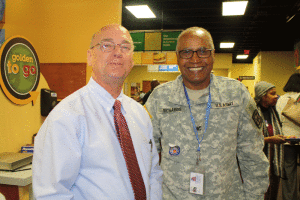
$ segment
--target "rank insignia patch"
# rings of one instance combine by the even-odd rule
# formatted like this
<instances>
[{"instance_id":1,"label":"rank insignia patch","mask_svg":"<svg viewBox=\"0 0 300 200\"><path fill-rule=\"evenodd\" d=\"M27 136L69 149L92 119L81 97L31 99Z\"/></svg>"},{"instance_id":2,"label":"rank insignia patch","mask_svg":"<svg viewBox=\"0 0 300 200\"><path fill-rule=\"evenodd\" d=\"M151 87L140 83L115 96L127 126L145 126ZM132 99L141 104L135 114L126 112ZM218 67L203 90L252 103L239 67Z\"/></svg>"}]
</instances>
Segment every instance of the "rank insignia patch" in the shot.
<instances>
[{"instance_id":1,"label":"rank insignia patch","mask_svg":"<svg viewBox=\"0 0 300 200\"><path fill-rule=\"evenodd\" d=\"M259 114L257 109L255 110L254 111L252 117L253 120L258 128L260 129L262 125L263 120L261 116Z\"/></svg>"}]
</instances>

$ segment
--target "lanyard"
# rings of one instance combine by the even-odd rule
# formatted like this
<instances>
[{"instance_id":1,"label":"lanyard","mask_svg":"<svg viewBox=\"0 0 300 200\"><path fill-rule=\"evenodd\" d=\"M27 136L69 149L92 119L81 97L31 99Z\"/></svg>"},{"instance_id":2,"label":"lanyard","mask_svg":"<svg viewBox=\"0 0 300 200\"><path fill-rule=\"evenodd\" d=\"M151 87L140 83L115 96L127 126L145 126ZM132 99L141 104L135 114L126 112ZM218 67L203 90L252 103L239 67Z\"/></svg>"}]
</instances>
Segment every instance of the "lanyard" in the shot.
<instances>
[{"instance_id":1,"label":"lanyard","mask_svg":"<svg viewBox=\"0 0 300 200\"><path fill-rule=\"evenodd\" d=\"M202 138L200 141L199 138L198 133L195 122L193 115L192 116L191 105L190 100L185 86L183 82L183 84L184 90L187 101L189 107L191 120L193 125L194 131L199 145L197 151L200 152L200 143L202 142L204 135L206 132L208 124L208 121L210 113L211 104L211 100L210 85L209 86L209 96L207 104L205 120L205 128L203 136L202 134Z\"/></svg>"}]
</instances>

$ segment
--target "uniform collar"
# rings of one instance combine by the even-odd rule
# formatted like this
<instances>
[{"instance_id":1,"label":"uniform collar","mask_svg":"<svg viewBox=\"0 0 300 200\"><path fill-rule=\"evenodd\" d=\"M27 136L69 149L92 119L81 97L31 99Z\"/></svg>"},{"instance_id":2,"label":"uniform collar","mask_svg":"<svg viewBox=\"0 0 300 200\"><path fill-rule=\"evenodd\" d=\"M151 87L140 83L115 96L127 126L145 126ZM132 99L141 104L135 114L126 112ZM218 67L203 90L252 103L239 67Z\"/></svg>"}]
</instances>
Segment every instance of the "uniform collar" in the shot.
<instances>
[{"instance_id":1,"label":"uniform collar","mask_svg":"<svg viewBox=\"0 0 300 200\"><path fill-rule=\"evenodd\" d=\"M184 91L183 84L182 85L183 80L182 75L179 75L173 83L172 81L172 89L171 94L169 97L169 102L180 105L187 105L187 102ZM210 90L211 94L212 102L220 102L220 93L218 88L221 87L217 81L215 75L211 74ZM199 104L203 103L207 103L208 96L202 96L199 101L195 103ZM207 99L206 100L206 102L202 102L203 98Z\"/></svg>"}]
</instances>

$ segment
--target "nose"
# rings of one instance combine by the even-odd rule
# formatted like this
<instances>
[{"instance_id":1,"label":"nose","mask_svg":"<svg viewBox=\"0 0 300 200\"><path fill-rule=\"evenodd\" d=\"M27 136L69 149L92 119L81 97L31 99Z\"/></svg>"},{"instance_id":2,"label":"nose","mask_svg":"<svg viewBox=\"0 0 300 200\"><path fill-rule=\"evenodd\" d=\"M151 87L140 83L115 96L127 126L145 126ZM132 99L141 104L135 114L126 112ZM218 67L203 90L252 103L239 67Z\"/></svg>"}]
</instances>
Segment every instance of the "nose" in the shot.
<instances>
[{"instance_id":1,"label":"nose","mask_svg":"<svg viewBox=\"0 0 300 200\"><path fill-rule=\"evenodd\" d=\"M193 54L191 58L191 62L196 63L197 63L201 60L198 56L196 51L194 52L193 53Z\"/></svg>"},{"instance_id":2,"label":"nose","mask_svg":"<svg viewBox=\"0 0 300 200\"><path fill-rule=\"evenodd\" d=\"M114 52L114 55L120 57L118 56L122 56L122 53L120 44L116 44L115 48L113 52Z\"/></svg>"}]
</instances>

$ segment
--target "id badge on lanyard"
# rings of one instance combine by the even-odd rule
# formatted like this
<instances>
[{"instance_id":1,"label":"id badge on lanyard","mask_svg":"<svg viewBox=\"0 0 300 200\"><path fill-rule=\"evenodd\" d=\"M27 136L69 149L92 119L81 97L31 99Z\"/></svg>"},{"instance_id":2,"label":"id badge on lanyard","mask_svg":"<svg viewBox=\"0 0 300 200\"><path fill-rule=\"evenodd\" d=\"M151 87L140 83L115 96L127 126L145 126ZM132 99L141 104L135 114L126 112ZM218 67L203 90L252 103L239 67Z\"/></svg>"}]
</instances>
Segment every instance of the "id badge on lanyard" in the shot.
<instances>
[{"instance_id":1,"label":"id badge on lanyard","mask_svg":"<svg viewBox=\"0 0 300 200\"><path fill-rule=\"evenodd\" d=\"M205 183L204 185L205 173L205 169L203 163L201 162L201 158L200 151L197 150L197 158L195 167L191 169L190 174L190 187L189 189L190 193L200 195L204 195L204 189Z\"/></svg>"},{"instance_id":2,"label":"id badge on lanyard","mask_svg":"<svg viewBox=\"0 0 300 200\"><path fill-rule=\"evenodd\" d=\"M197 150L196 163L195 167L190 171L190 189L189 187L190 193L201 195L204 195L204 191L205 183L204 185L205 171L204 165L201 161L201 150L200 145L206 132L207 128L211 105L211 100L210 85L209 88L209 96L206 110L205 123L205 128L201 140L199 140L198 133L193 115L192 115L190 99L189 98L184 83L183 84L184 90L187 101L189 107L191 120L192 122L196 138L198 142L198 146Z\"/></svg>"},{"instance_id":3,"label":"id badge on lanyard","mask_svg":"<svg viewBox=\"0 0 300 200\"><path fill-rule=\"evenodd\" d=\"M190 189L189 187L190 193L201 195L205 194L204 193L204 181L205 173L204 168L201 167L201 165L196 165L196 167L190 173Z\"/></svg>"}]
</instances>

